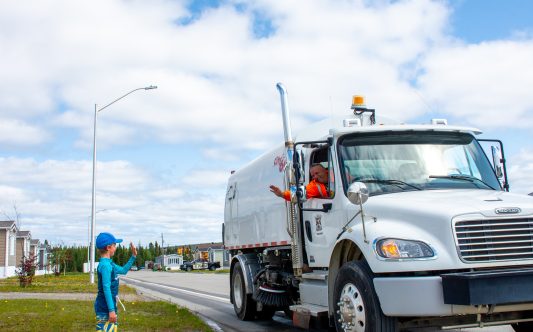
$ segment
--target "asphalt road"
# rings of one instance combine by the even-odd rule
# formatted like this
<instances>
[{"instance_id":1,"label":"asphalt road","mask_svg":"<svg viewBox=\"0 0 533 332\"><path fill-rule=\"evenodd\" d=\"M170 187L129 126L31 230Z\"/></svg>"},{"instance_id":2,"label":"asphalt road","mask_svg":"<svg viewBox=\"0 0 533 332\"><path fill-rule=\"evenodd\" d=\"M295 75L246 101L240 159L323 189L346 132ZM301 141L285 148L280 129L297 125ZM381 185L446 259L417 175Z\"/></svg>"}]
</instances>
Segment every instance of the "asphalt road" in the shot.
<instances>
[{"instance_id":1,"label":"asphalt road","mask_svg":"<svg viewBox=\"0 0 533 332\"><path fill-rule=\"evenodd\" d=\"M276 314L272 320L248 322L241 321L236 317L229 299L229 274L208 274L191 272L187 273L156 272L148 271L133 271L120 278L124 282L137 288L141 293L186 307L204 317L216 331L232 332L249 331L265 332L270 331L281 331L286 332L295 331L302 332L303 330L292 326L292 322L281 313ZM447 330L454 332L513 332L512 328L508 325L496 327Z\"/></svg>"},{"instance_id":2,"label":"asphalt road","mask_svg":"<svg viewBox=\"0 0 533 332\"><path fill-rule=\"evenodd\" d=\"M229 274L207 274L190 272L186 273L153 272L149 271L129 272L126 277L121 277L122 281L139 289L142 293L186 307L202 316L213 324L211 325L215 331L233 332L242 331L266 332L274 330L288 332L296 331L300 332L303 330L292 327L292 322L282 314L276 316L270 321L257 321L251 322L239 320L235 315L232 304L229 299Z\"/></svg>"}]
</instances>

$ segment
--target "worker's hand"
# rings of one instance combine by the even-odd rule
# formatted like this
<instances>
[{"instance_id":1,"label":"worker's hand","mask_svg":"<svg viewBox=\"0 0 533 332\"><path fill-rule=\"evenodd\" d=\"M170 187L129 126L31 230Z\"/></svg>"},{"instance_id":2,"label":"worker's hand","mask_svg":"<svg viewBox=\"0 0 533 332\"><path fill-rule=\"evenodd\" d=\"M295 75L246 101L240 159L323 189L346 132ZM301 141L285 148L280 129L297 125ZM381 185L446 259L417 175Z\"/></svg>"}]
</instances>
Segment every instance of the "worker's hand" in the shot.
<instances>
[{"instance_id":1,"label":"worker's hand","mask_svg":"<svg viewBox=\"0 0 533 332\"><path fill-rule=\"evenodd\" d=\"M118 322L117 321L117 316L115 312L113 311L111 312L109 312L109 322L114 323Z\"/></svg>"},{"instance_id":2,"label":"worker's hand","mask_svg":"<svg viewBox=\"0 0 533 332\"><path fill-rule=\"evenodd\" d=\"M132 252L132 255L137 256L137 250L134 244L132 243L134 242L130 242L130 248Z\"/></svg>"},{"instance_id":3,"label":"worker's hand","mask_svg":"<svg viewBox=\"0 0 533 332\"><path fill-rule=\"evenodd\" d=\"M283 197L283 192L277 187L273 185L269 185L271 186L269 187L271 192L275 194L275 195L279 197Z\"/></svg>"}]
</instances>

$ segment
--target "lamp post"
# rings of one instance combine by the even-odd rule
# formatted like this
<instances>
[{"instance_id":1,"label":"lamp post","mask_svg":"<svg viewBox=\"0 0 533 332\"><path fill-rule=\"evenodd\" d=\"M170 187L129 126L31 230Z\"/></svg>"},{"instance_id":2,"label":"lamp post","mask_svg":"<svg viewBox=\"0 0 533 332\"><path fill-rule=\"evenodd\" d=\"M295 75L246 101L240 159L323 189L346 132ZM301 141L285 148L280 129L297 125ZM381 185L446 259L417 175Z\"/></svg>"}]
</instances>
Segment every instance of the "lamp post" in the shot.
<instances>
[{"instance_id":1,"label":"lamp post","mask_svg":"<svg viewBox=\"0 0 533 332\"><path fill-rule=\"evenodd\" d=\"M94 276L95 254L95 192L95 185L96 163L96 139L97 117L98 112L103 110L118 101L124 98L134 92L140 90L148 90L155 89L158 87L150 85L151 86L134 89L125 94L106 105L100 108L95 103L94 122L93 145L93 157L92 180L92 199L91 222L91 238L90 265L90 283L94 283Z\"/></svg>"},{"instance_id":2,"label":"lamp post","mask_svg":"<svg viewBox=\"0 0 533 332\"><path fill-rule=\"evenodd\" d=\"M91 217L89 214L88 219L88 238L87 257L87 262L90 266L90 254L91 236ZM101 209L97 211L94 213L96 214L100 212L107 211L107 209Z\"/></svg>"}]
</instances>

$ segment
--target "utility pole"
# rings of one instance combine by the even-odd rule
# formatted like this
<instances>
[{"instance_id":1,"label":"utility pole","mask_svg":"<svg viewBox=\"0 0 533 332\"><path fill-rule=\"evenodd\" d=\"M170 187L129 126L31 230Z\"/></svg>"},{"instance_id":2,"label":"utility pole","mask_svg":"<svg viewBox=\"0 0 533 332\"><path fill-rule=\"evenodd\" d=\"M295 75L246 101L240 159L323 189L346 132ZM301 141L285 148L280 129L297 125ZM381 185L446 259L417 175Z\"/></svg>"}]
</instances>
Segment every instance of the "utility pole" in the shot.
<instances>
[{"instance_id":1,"label":"utility pole","mask_svg":"<svg viewBox=\"0 0 533 332\"><path fill-rule=\"evenodd\" d=\"M164 248L164 242L163 233L161 233L161 241L162 239L161 244L161 250L163 255L165 255Z\"/></svg>"}]
</instances>

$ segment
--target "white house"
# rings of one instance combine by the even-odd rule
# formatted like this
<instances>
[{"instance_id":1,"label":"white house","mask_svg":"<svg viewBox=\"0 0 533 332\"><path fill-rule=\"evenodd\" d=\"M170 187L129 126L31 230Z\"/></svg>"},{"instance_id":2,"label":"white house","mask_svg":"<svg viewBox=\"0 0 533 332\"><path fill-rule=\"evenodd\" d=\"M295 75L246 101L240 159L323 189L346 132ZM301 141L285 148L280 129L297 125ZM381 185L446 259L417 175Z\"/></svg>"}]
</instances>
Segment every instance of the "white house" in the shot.
<instances>
[{"instance_id":1,"label":"white house","mask_svg":"<svg viewBox=\"0 0 533 332\"><path fill-rule=\"evenodd\" d=\"M38 239L30 239L30 244L29 255L33 255L37 259L38 257L38 249L40 242ZM37 260L36 261L37 264Z\"/></svg>"},{"instance_id":2,"label":"white house","mask_svg":"<svg viewBox=\"0 0 533 332\"><path fill-rule=\"evenodd\" d=\"M229 266L229 251L225 250L223 246L221 245L219 246L214 246L209 248L208 251L208 256L209 261L214 262L219 262L221 265L221 267L225 267Z\"/></svg>"},{"instance_id":3,"label":"white house","mask_svg":"<svg viewBox=\"0 0 533 332\"><path fill-rule=\"evenodd\" d=\"M40 275L41 274L45 274L52 273L52 268L50 264L49 265L50 246L46 244L39 244L37 248L37 270L36 274Z\"/></svg>"},{"instance_id":4,"label":"white house","mask_svg":"<svg viewBox=\"0 0 533 332\"><path fill-rule=\"evenodd\" d=\"M164 255L156 257L156 264L160 264L159 265L171 270L177 269L179 270L180 265L183 264L183 256L176 254L171 254L169 255Z\"/></svg>"}]
</instances>

